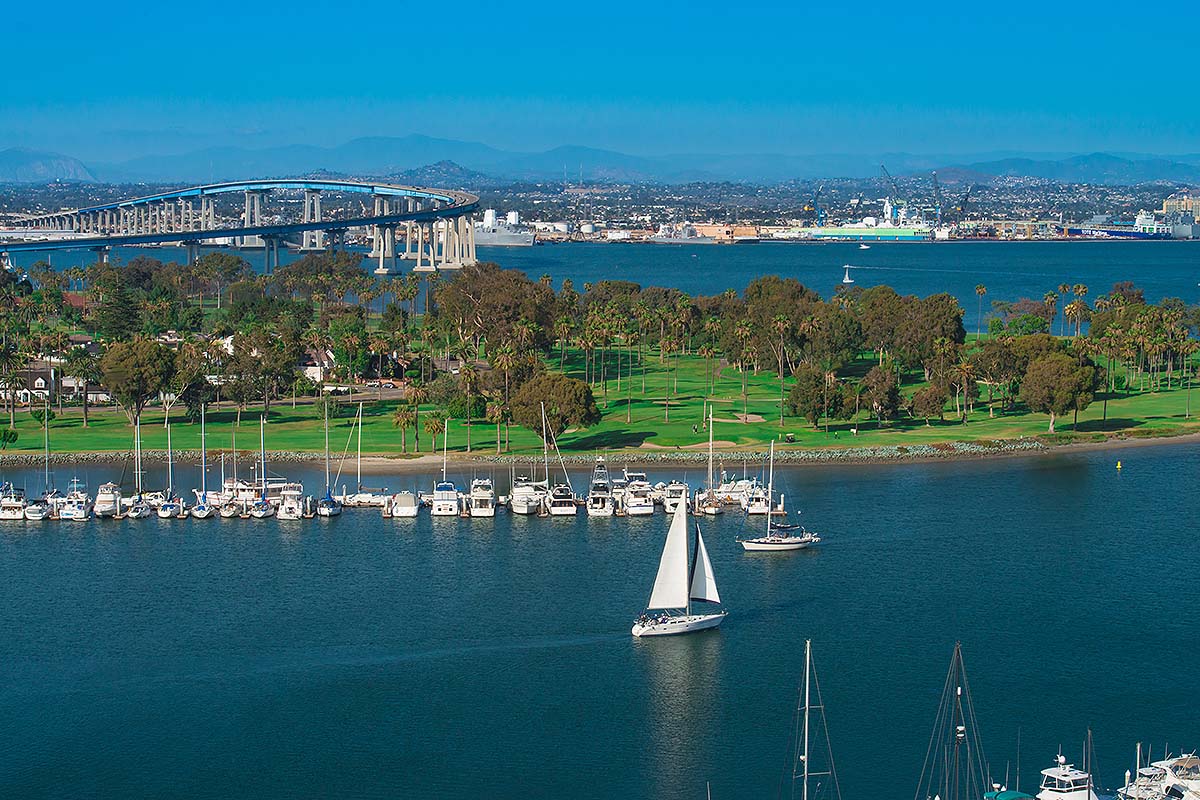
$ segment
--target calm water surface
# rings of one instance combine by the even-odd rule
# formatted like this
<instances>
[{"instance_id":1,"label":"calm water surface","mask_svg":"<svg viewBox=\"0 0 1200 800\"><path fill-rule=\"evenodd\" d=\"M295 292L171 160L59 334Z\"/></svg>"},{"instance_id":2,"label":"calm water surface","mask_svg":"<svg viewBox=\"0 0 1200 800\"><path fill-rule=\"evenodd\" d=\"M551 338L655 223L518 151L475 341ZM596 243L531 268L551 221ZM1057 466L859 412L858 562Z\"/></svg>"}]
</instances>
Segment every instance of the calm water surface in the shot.
<instances>
[{"instance_id":1,"label":"calm water surface","mask_svg":"<svg viewBox=\"0 0 1200 800\"><path fill-rule=\"evenodd\" d=\"M1192 303L1200 301L1200 243L1194 242L1002 242L874 243L865 251L856 243L784 244L685 246L633 244L577 243L520 248L479 247L479 257L509 268L521 269L536 279L548 273L557 287L569 277L581 292L585 283L608 279L633 281L644 285L673 286L691 294L716 294L731 288L740 291L754 278L768 273L794 277L828 298L841 283L847 263L858 285L889 284L902 293L922 295L948 291L958 297L967 312L968 329L973 326L978 308L975 286L986 285L985 312L992 300L1038 299L1063 283L1086 283L1092 298L1109 291L1114 282L1128 280L1145 289L1148 300L1154 302L1171 295ZM138 255L152 255L165 261L183 259L181 248L120 248L116 255L126 261ZM52 254L51 261L57 268L93 262L95 255L85 251ZM256 269L263 269L262 254L251 251L242 254ZM28 267L40 254L17 254L17 262Z\"/></svg>"},{"instance_id":2,"label":"calm water surface","mask_svg":"<svg viewBox=\"0 0 1200 800\"><path fill-rule=\"evenodd\" d=\"M1100 783L1117 785L1139 739L1174 748L1200 746L1198 635L1200 520L1194 493L1200 447L1169 445L1120 451L975 462L782 470L789 505L827 537L818 550L748 556L733 541L744 523L738 514L703 521L714 568L731 616L720 630L674 639L634 641L627 630L649 593L667 522L661 513L650 519L531 519L386 521L368 510L306 523L229 520L3 524L0 531L0 797L462 797L701 798L709 780L715 797L775 797L784 765L805 637L812 639L845 797L912 796L953 642L961 639L993 772L1002 775L1021 730L1024 789L1059 749L1076 761L1087 726L1095 730ZM377 479L396 488L429 488L434 476ZM80 471L93 489L113 468ZM293 470L315 492L317 470Z\"/></svg>"}]
</instances>

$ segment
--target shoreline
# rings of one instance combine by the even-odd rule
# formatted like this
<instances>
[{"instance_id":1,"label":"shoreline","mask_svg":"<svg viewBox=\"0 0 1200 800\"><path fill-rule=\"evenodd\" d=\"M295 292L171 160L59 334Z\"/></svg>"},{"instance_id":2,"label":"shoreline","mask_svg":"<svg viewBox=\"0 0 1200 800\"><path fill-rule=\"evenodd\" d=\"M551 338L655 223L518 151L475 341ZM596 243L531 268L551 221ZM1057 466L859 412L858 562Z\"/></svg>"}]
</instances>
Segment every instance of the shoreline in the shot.
<instances>
[{"instance_id":1,"label":"shoreline","mask_svg":"<svg viewBox=\"0 0 1200 800\"><path fill-rule=\"evenodd\" d=\"M775 459L778 466L875 466L1039 456L1154 446L1200 444L1200 432L1165 436L1144 437L1112 436L1102 440L1071 442L1048 442L1038 438L1026 438L978 441L952 441L926 444L868 446L844 448L776 449ZM619 450L564 454L561 459L569 468L586 469L592 465L597 455L604 455L610 462L639 467L703 465L707 463L707 452L679 448L650 451L640 450ZM373 473L423 473L440 470L443 457L435 452L417 455L363 455L362 471ZM466 454L461 452L448 456L448 468L525 465L539 460L536 454L525 456L492 453ZM50 464L58 466L69 464L114 464L132 460L133 451L97 451L50 454ZM323 462L325 454L318 452L267 451L267 460L274 463L313 464ZM39 453L0 453L0 469L41 467L46 456ZM766 449L726 449L715 451L718 459L759 461L767 457ZM167 460L167 451L143 451L143 461L164 465ZM199 463L200 451L181 451L174 454L175 462ZM223 450L209 451L210 463L219 458ZM257 451L246 450L247 456L258 456ZM348 457L343 463L354 463Z\"/></svg>"}]
</instances>

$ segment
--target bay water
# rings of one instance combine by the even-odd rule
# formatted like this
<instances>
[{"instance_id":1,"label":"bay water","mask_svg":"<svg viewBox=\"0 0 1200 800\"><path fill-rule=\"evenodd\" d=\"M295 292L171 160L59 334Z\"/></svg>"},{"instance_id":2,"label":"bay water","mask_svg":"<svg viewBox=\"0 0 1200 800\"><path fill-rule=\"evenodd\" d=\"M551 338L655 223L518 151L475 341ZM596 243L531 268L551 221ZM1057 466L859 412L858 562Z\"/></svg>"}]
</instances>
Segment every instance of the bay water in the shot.
<instances>
[{"instance_id":1,"label":"bay water","mask_svg":"<svg viewBox=\"0 0 1200 800\"><path fill-rule=\"evenodd\" d=\"M250 520L0 523L0 797L704 798L776 797L792 762L788 747L806 639L811 639L844 797L909 797L915 790L951 651L961 640L993 777L1014 784L1020 734L1021 788L1029 790L1060 749L1077 763L1087 727L1094 729L1099 784L1118 786L1139 740L1176 751L1200 747L1198 636L1200 517L1195 501L1200 446L1177 444L980 461L787 468L776 472L793 517L825 536L812 551L746 555L734 540L749 529L740 513L701 521L728 618L720 629L684 637L635 641L628 628L647 602L668 518L543 520L500 513L494 520L383 520L375 510L348 510L338 519L289 523ZM430 490L434 475L378 475L365 483ZM317 494L324 479L314 465L281 469ZM82 465L77 469L92 491L120 465ZM3 477L39 490L40 472L7 470ZM704 476L663 466L650 471L652 481ZM185 464L178 482L191 487L199 473ZM506 492L509 471L497 467L497 486ZM450 468L461 487L472 473Z\"/></svg>"}]
</instances>

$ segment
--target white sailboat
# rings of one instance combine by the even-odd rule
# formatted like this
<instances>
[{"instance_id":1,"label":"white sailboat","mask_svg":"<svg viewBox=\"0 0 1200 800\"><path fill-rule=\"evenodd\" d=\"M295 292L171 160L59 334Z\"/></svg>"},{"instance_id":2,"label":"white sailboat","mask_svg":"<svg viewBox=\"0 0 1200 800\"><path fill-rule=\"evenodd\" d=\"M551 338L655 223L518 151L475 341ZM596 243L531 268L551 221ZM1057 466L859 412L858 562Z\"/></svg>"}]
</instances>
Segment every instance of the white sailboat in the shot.
<instances>
[{"instance_id":1,"label":"white sailboat","mask_svg":"<svg viewBox=\"0 0 1200 800\"><path fill-rule=\"evenodd\" d=\"M698 523L695 527L693 554L689 562L687 506L681 503L674 513L661 556L658 571L646 611L633 625L631 632L634 637L659 636L681 634L716 627L722 623L727 613L723 610L716 613L692 614L692 602L721 603L716 582Z\"/></svg>"},{"instance_id":2,"label":"white sailboat","mask_svg":"<svg viewBox=\"0 0 1200 800\"><path fill-rule=\"evenodd\" d=\"M513 513L521 515L534 515L543 513L548 502L549 490L549 477L548 456L549 444L543 407L542 421L543 455L543 480L538 481L526 476L518 476L513 478L509 498L509 507ZM531 475L536 474L531 464Z\"/></svg>"},{"instance_id":3,"label":"white sailboat","mask_svg":"<svg viewBox=\"0 0 1200 800\"><path fill-rule=\"evenodd\" d=\"M714 428L712 411L710 406L708 418L709 438L708 461L708 487L705 494L696 498L697 510L707 515L717 515L723 513L723 505L715 489L714 476Z\"/></svg>"},{"instance_id":4,"label":"white sailboat","mask_svg":"<svg viewBox=\"0 0 1200 800\"><path fill-rule=\"evenodd\" d=\"M249 515L256 519L264 519L274 516L275 508L269 500L265 451L265 417L260 415L260 471L261 497L250 506Z\"/></svg>"},{"instance_id":5,"label":"white sailboat","mask_svg":"<svg viewBox=\"0 0 1200 800\"><path fill-rule=\"evenodd\" d=\"M357 437L356 472L356 492L348 493L343 484L343 494L337 498L344 506L353 508L370 507L383 507L391 495L385 489L378 491L363 487L361 465L362 449L363 413L363 403L359 402L355 425Z\"/></svg>"},{"instance_id":6,"label":"white sailboat","mask_svg":"<svg viewBox=\"0 0 1200 800\"><path fill-rule=\"evenodd\" d=\"M785 526L775 525L773 530L773 513L766 513L766 534L761 537L739 540L745 551L758 552L790 551L804 549L821 541L820 537L799 526ZM770 445L770 461L766 503L769 509L773 501L774 441Z\"/></svg>"},{"instance_id":7,"label":"white sailboat","mask_svg":"<svg viewBox=\"0 0 1200 800\"><path fill-rule=\"evenodd\" d=\"M207 489L207 451L206 428L206 409L205 404L201 403L201 447L202 451L201 472L201 487L196 496L197 501L190 511L193 519L206 519L211 517L216 513L216 508L209 501Z\"/></svg>"},{"instance_id":8,"label":"white sailboat","mask_svg":"<svg viewBox=\"0 0 1200 800\"><path fill-rule=\"evenodd\" d=\"M175 494L174 479L173 454L171 439L171 427L169 423L166 427L167 435L168 463L168 484L165 494L165 500L157 509L158 518L166 519L178 517L183 518L187 516L186 506L183 500Z\"/></svg>"},{"instance_id":9,"label":"white sailboat","mask_svg":"<svg viewBox=\"0 0 1200 800\"><path fill-rule=\"evenodd\" d=\"M148 517L153 513L153 509L143 496L143 482L144 472L142 462L142 455L140 431L140 414L135 421L135 444L134 465L135 495L131 498L124 517L131 519L140 519Z\"/></svg>"},{"instance_id":10,"label":"white sailboat","mask_svg":"<svg viewBox=\"0 0 1200 800\"><path fill-rule=\"evenodd\" d=\"M324 413L325 456L324 460L325 474L325 494L317 503L316 512L318 516L327 517L335 517L341 514L343 507L342 502L332 496L331 488L328 404L325 403Z\"/></svg>"},{"instance_id":11,"label":"white sailboat","mask_svg":"<svg viewBox=\"0 0 1200 800\"><path fill-rule=\"evenodd\" d=\"M28 502L24 509L24 516L26 520L39 521L47 519L51 514L52 509L51 502L57 496L57 492L51 484L50 469L49 425L44 425L44 480L42 496L37 500L32 502ZM48 396L45 404L48 409Z\"/></svg>"},{"instance_id":12,"label":"white sailboat","mask_svg":"<svg viewBox=\"0 0 1200 800\"><path fill-rule=\"evenodd\" d=\"M447 479L448 440L449 422L447 419L443 432L443 463L441 480L435 484L431 500L431 515L437 517L446 517L457 516L460 511L460 501L458 489L455 484Z\"/></svg>"}]
</instances>

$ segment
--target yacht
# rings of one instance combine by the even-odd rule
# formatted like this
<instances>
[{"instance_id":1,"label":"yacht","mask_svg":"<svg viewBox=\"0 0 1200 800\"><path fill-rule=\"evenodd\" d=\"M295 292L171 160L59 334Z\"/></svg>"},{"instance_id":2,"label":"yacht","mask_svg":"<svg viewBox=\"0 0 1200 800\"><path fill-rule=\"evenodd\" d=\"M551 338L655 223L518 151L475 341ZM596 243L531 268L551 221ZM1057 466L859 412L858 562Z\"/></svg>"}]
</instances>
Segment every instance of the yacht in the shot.
<instances>
[{"instance_id":1,"label":"yacht","mask_svg":"<svg viewBox=\"0 0 1200 800\"><path fill-rule=\"evenodd\" d=\"M705 492L696 497L696 511L708 515L717 515L723 513L723 504L720 496L716 490L714 479L714 428L712 411L710 406L708 420L709 439L708 458L708 486Z\"/></svg>"},{"instance_id":2,"label":"yacht","mask_svg":"<svg viewBox=\"0 0 1200 800\"><path fill-rule=\"evenodd\" d=\"M1076 768L1067 762L1065 757L1060 752L1054 766L1041 771L1042 779L1040 790L1036 796L1037 800L1098 800L1094 787L1092 777L1088 772Z\"/></svg>"},{"instance_id":3,"label":"yacht","mask_svg":"<svg viewBox=\"0 0 1200 800\"><path fill-rule=\"evenodd\" d=\"M677 506L682 503L686 506L689 502L689 488L687 484L677 480L673 480L663 488L663 502L664 510L669 514L673 514Z\"/></svg>"},{"instance_id":4,"label":"yacht","mask_svg":"<svg viewBox=\"0 0 1200 800\"><path fill-rule=\"evenodd\" d=\"M92 512L98 517L112 517L119 514L122 502L122 497L119 485L111 482L106 482L99 487Z\"/></svg>"},{"instance_id":5,"label":"yacht","mask_svg":"<svg viewBox=\"0 0 1200 800\"><path fill-rule=\"evenodd\" d=\"M130 501L126 508L124 516L129 519L141 519L149 517L155 513L155 509L147 502L145 498L139 497L130 498Z\"/></svg>"},{"instance_id":6,"label":"yacht","mask_svg":"<svg viewBox=\"0 0 1200 800\"><path fill-rule=\"evenodd\" d=\"M770 513L771 509L771 500L768 492L766 488L761 486L755 486L750 490L749 494L744 497L741 504L743 509L747 515L765 515Z\"/></svg>"},{"instance_id":7,"label":"yacht","mask_svg":"<svg viewBox=\"0 0 1200 800\"><path fill-rule=\"evenodd\" d=\"M283 491L281 501L276 511L276 518L282 520L299 520L304 516L305 510L303 491L300 484L293 484Z\"/></svg>"},{"instance_id":8,"label":"yacht","mask_svg":"<svg viewBox=\"0 0 1200 800\"><path fill-rule=\"evenodd\" d=\"M576 516L578 508L575 496L570 484L556 484L551 488L548 500L548 511L551 516Z\"/></svg>"},{"instance_id":9,"label":"yacht","mask_svg":"<svg viewBox=\"0 0 1200 800\"><path fill-rule=\"evenodd\" d=\"M51 513L51 505L43 498L28 503L24 509L24 519L32 521L39 521L47 519Z\"/></svg>"},{"instance_id":10,"label":"yacht","mask_svg":"<svg viewBox=\"0 0 1200 800\"><path fill-rule=\"evenodd\" d=\"M1142 766L1141 744L1138 748L1136 775L1126 772L1125 785L1116 792L1116 800L1200 800L1200 760L1194 752L1153 762Z\"/></svg>"},{"instance_id":11,"label":"yacht","mask_svg":"<svg viewBox=\"0 0 1200 800\"><path fill-rule=\"evenodd\" d=\"M58 519L81 521L89 519L92 508L92 501L81 481L77 477L70 480L68 494L57 505Z\"/></svg>"},{"instance_id":12,"label":"yacht","mask_svg":"<svg viewBox=\"0 0 1200 800\"><path fill-rule=\"evenodd\" d=\"M623 502L625 514L629 516L635 516L654 515L654 503L651 485L641 473L639 477L633 477L634 474L627 474L627 483Z\"/></svg>"},{"instance_id":13,"label":"yacht","mask_svg":"<svg viewBox=\"0 0 1200 800\"><path fill-rule=\"evenodd\" d=\"M219 506L219 514L224 520L241 516L244 508L243 504L234 499L228 499Z\"/></svg>"},{"instance_id":14,"label":"yacht","mask_svg":"<svg viewBox=\"0 0 1200 800\"><path fill-rule=\"evenodd\" d=\"M141 519L151 516L154 512L154 508L143 493L143 482L144 472L143 468L140 429L140 415L135 421L134 458L134 471L135 495L129 498L122 498L122 504L126 506L124 517L130 519ZM162 498L158 498L160 505Z\"/></svg>"},{"instance_id":15,"label":"yacht","mask_svg":"<svg viewBox=\"0 0 1200 800\"><path fill-rule=\"evenodd\" d=\"M418 516L419 508L419 502L417 496L411 491L400 491L391 496L389 505L385 506L386 515L394 519L410 519Z\"/></svg>"},{"instance_id":16,"label":"yacht","mask_svg":"<svg viewBox=\"0 0 1200 800\"><path fill-rule=\"evenodd\" d=\"M615 512L615 501L612 495L612 486L603 456L597 456L586 502L587 514L592 517L604 517L613 516Z\"/></svg>"},{"instance_id":17,"label":"yacht","mask_svg":"<svg viewBox=\"0 0 1200 800\"><path fill-rule=\"evenodd\" d=\"M25 519L25 512L28 505L25 496L24 490L16 488L12 483L6 482L0 488L0 520L7 520L12 521Z\"/></svg>"},{"instance_id":18,"label":"yacht","mask_svg":"<svg viewBox=\"0 0 1200 800\"><path fill-rule=\"evenodd\" d=\"M541 513L546 502L548 490L546 481L535 481L525 476L518 476L513 481L509 501L510 510L515 514L524 515L535 515Z\"/></svg>"},{"instance_id":19,"label":"yacht","mask_svg":"<svg viewBox=\"0 0 1200 800\"><path fill-rule=\"evenodd\" d=\"M447 479L448 435L449 427L447 419L443 432L443 457L442 480L436 483L431 498L431 516L440 517L457 516L460 511L460 496L456 485Z\"/></svg>"},{"instance_id":20,"label":"yacht","mask_svg":"<svg viewBox=\"0 0 1200 800\"><path fill-rule=\"evenodd\" d=\"M488 478L479 478L472 481L466 504L470 517L475 518L487 518L494 517L496 512L496 499L492 481Z\"/></svg>"},{"instance_id":21,"label":"yacht","mask_svg":"<svg viewBox=\"0 0 1200 800\"><path fill-rule=\"evenodd\" d=\"M185 518L188 516L188 509L181 497L172 497L159 505L156 511L157 515L160 519Z\"/></svg>"},{"instance_id":22,"label":"yacht","mask_svg":"<svg viewBox=\"0 0 1200 800\"><path fill-rule=\"evenodd\" d=\"M820 537L798 525L773 524L774 509L772 508L773 496L774 454L774 440L770 446L770 461L768 483L763 501L766 510L762 512L766 517L766 530L763 536L739 540L744 550L750 552L778 552L805 549L821 541Z\"/></svg>"},{"instance_id":23,"label":"yacht","mask_svg":"<svg viewBox=\"0 0 1200 800\"><path fill-rule=\"evenodd\" d=\"M265 499L260 499L252 504L249 508L249 516L255 519L266 519L275 515L275 506Z\"/></svg>"}]
</instances>

